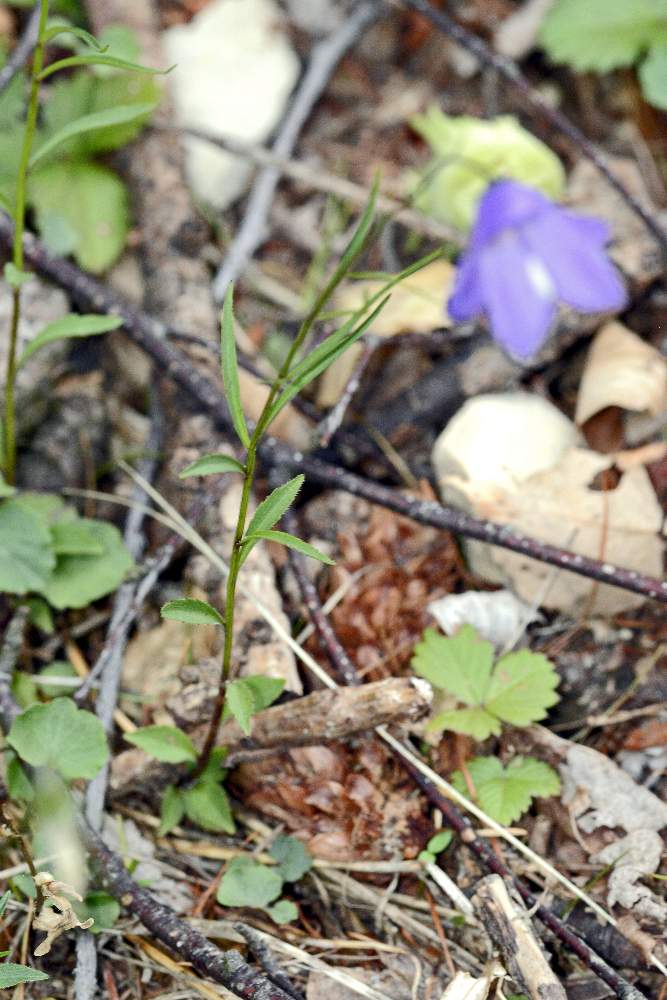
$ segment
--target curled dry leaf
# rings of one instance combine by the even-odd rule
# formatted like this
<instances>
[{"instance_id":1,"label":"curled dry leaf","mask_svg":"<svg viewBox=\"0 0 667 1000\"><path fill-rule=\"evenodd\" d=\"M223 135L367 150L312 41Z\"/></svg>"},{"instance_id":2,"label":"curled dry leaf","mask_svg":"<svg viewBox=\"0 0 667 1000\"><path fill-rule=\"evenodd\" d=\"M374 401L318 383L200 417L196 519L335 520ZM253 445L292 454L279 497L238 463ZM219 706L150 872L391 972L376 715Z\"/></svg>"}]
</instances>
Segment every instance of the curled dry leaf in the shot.
<instances>
[{"instance_id":1,"label":"curled dry leaf","mask_svg":"<svg viewBox=\"0 0 667 1000\"><path fill-rule=\"evenodd\" d=\"M633 411L647 411L654 415L660 414L667 406L667 362L656 349L619 322L611 322L604 325L594 339L589 350L578 394L575 419L578 425L585 423L588 419L607 407L614 406Z\"/></svg>"},{"instance_id":2,"label":"curled dry leaf","mask_svg":"<svg viewBox=\"0 0 667 1000\"><path fill-rule=\"evenodd\" d=\"M613 866L608 878L607 902L610 907L618 904L633 912L637 916L656 921L663 927L667 921L667 904L658 899L648 886L641 883L642 879L654 873L659 867L664 846L661 836L654 830L638 829L608 845L589 859L594 863Z\"/></svg>"},{"instance_id":3,"label":"curled dry leaf","mask_svg":"<svg viewBox=\"0 0 667 1000\"><path fill-rule=\"evenodd\" d=\"M455 267L447 261L437 260L421 269L392 289L390 300L372 323L369 332L383 339L405 333L428 333L452 324L446 312L445 305L454 280ZM320 380L317 398L318 405L326 407L334 405L340 397L363 350L361 344L355 344L330 366ZM387 283L382 280L362 280L343 286L336 298L336 308L352 312L357 310Z\"/></svg>"},{"instance_id":4,"label":"curled dry leaf","mask_svg":"<svg viewBox=\"0 0 667 1000\"><path fill-rule=\"evenodd\" d=\"M531 605L521 600L511 591L504 589L494 592L468 591L462 594L451 594L429 604L427 609L446 633L451 636L464 623L472 624L480 637L493 643L496 648L501 650L518 639L527 625L541 617Z\"/></svg>"},{"instance_id":5,"label":"curled dry leaf","mask_svg":"<svg viewBox=\"0 0 667 1000\"><path fill-rule=\"evenodd\" d=\"M34 955L38 957L49 954L53 943L64 933L75 928L87 929L95 923L91 917L82 923L73 908L72 900L82 902L82 896L71 886L63 882L56 881L51 873L43 871L37 873L34 880L37 887L41 889L44 899L44 903L40 912L34 919L33 924L34 929L46 932L46 936L34 951Z\"/></svg>"}]
</instances>

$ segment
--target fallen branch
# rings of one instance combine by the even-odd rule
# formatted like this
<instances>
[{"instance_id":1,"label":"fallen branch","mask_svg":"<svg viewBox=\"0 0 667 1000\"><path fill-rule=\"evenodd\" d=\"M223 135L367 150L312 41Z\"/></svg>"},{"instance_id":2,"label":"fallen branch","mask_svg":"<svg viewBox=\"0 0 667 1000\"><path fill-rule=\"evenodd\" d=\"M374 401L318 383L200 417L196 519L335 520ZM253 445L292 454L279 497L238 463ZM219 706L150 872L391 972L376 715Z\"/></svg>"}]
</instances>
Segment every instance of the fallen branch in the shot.
<instances>
[{"instance_id":1,"label":"fallen branch","mask_svg":"<svg viewBox=\"0 0 667 1000\"><path fill-rule=\"evenodd\" d=\"M529 537L518 535L506 526L496 524L432 502L408 497L316 458L296 452L274 438L265 437L259 451L261 460L268 467L280 466L307 474L313 482L349 492L421 523L505 548L557 567L667 603L667 583L631 570L620 568L564 550ZM164 339L171 333L166 325L142 311L134 308L119 295L68 261L53 257L34 236L26 234L24 244L26 261L39 272L66 290L79 304L102 313L115 313L123 318L125 329L136 344L157 362L160 372L176 381L225 429L233 427L221 388L198 372L189 359ZM10 218L0 213L0 242L10 246L13 228Z\"/></svg>"}]
</instances>

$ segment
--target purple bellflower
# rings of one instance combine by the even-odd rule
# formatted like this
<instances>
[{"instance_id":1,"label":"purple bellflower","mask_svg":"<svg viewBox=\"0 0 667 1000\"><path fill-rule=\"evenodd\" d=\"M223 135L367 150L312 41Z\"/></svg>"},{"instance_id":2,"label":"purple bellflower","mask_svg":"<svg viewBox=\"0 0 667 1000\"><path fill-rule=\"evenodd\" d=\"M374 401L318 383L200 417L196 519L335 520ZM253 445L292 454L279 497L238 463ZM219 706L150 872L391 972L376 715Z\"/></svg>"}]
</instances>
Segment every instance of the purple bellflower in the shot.
<instances>
[{"instance_id":1,"label":"purple bellflower","mask_svg":"<svg viewBox=\"0 0 667 1000\"><path fill-rule=\"evenodd\" d=\"M447 306L449 314L456 322L471 320L483 314L487 315L493 337L513 357L524 360L534 355L548 336L560 301L584 313L619 310L627 300L622 278L610 261L604 248L610 237L608 226L598 219L580 216L561 207L533 188L511 180L500 180L491 184L481 199L477 217L468 246L459 264L453 291Z\"/></svg>"}]
</instances>

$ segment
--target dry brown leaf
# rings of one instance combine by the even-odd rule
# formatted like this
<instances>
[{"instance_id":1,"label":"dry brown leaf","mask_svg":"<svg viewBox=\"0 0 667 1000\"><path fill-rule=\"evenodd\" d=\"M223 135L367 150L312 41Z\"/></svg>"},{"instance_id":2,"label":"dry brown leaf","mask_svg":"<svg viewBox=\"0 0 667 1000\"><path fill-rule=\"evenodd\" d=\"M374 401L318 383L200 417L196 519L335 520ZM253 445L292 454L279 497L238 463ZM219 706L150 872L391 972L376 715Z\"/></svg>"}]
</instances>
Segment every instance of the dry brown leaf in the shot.
<instances>
[{"instance_id":1,"label":"dry brown leaf","mask_svg":"<svg viewBox=\"0 0 667 1000\"><path fill-rule=\"evenodd\" d=\"M594 339L588 354L578 394L575 420L578 425L585 423L588 419L607 407L614 406L633 411L647 411L656 416L667 407L667 362L656 349L622 324L614 321L604 325Z\"/></svg>"},{"instance_id":2,"label":"dry brown leaf","mask_svg":"<svg viewBox=\"0 0 667 1000\"><path fill-rule=\"evenodd\" d=\"M46 936L33 952L37 958L49 954L53 943L64 933L75 928L88 929L94 924L93 917L81 922L73 907L71 899L81 902L83 898L72 886L54 879L51 873L44 871L37 873L34 880L36 887L42 891L44 903L40 912L33 920L33 929L46 932Z\"/></svg>"},{"instance_id":3,"label":"dry brown leaf","mask_svg":"<svg viewBox=\"0 0 667 1000\"><path fill-rule=\"evenodd\" d=\"M401 333L428 333L452 324L444 308L452 287L456 269L447 261L437 260L418 271L391 291L391 298L369 329L370 333L383 338L388 338ZM320 381L317 398L318 405L325 407L335 405L350 377L363 349L360 344L355 344L324 373ZM336 308L344 310L354 311L358 309L384 286L386 282L379 280L363 280L343 286L336 299Z\"/></svg>"},{"instance_id":4,"label":"dry brown leaf","mask_svg":"<svg viewBox=\"0 0 667 1000\"><path fill-rule=\"evenodd\" d=\"M589 859L594 863L614 866L608 877L607 901L610 908L618 904L631 911L637 916L656 921L663 927L667 921L667 904L659 900L647 885L642 884L640 880L656 872L659 867L664 846L661 836L654 830L638 829L608 845Z\"/></svg>"}]
</instances>

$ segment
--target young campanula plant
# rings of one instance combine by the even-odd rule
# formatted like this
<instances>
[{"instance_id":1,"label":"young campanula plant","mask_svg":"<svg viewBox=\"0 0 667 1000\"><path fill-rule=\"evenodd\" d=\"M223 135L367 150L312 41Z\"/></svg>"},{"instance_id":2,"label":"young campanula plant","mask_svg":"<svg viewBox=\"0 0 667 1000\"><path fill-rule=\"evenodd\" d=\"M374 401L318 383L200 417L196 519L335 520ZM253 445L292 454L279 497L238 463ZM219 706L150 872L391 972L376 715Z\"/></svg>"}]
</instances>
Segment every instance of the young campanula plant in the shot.
<instances>
[{"instance_id":1,"label":"young campanula plant","mask_svg":"<svg viewBox=\"0 0 667 1000\"><path fill-rule=\"evenodd\" d=\"M608 227L598 219L581 216L560 206L535 189L513 180L500 180L491 184L482 198L469 243L459 265L453 292L447 304L449 315L456 321L467 321L486 314L494 339L513 357L524 360L534 355L548 337L560 301L584 313L619 310L626 303L626 292L620 276L606 254L605 245L611 236Z\"/></svg>"}]
</instances>

